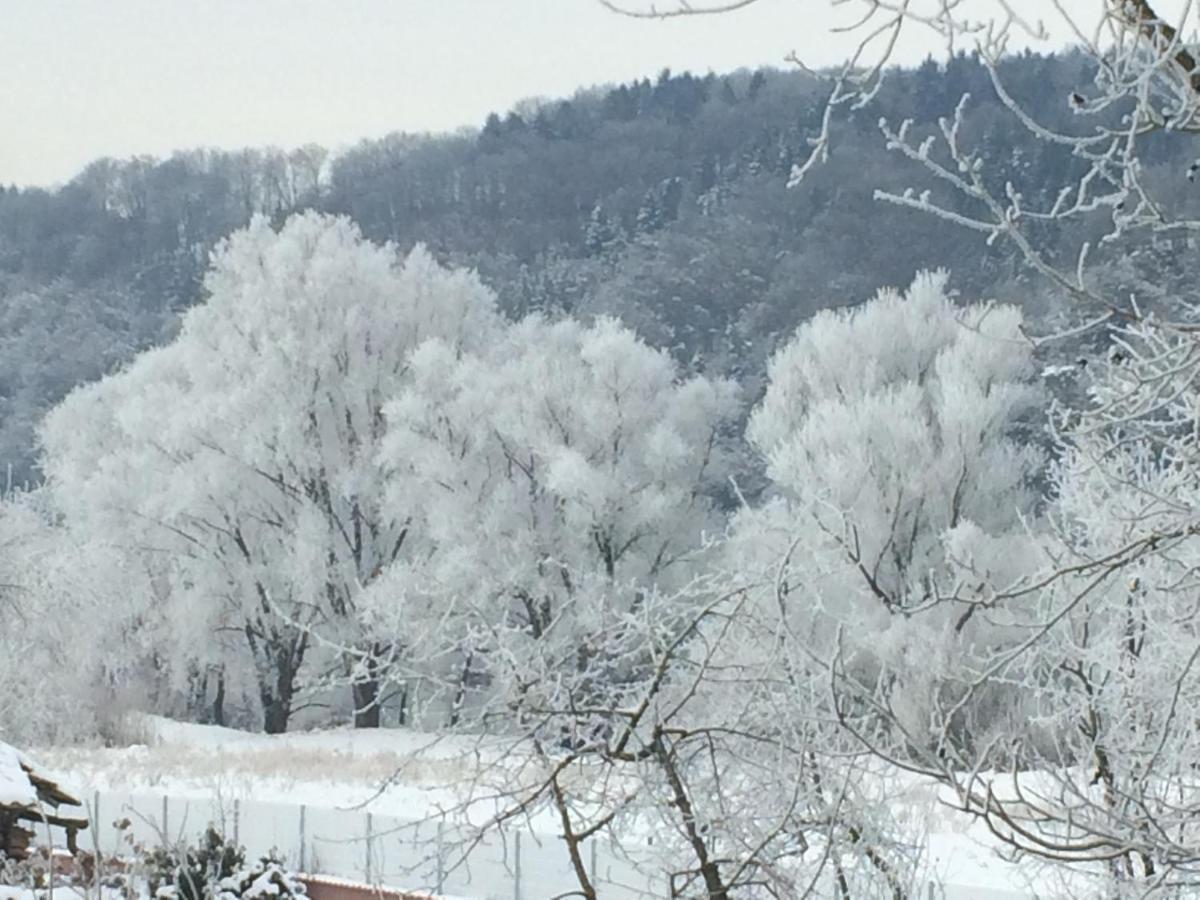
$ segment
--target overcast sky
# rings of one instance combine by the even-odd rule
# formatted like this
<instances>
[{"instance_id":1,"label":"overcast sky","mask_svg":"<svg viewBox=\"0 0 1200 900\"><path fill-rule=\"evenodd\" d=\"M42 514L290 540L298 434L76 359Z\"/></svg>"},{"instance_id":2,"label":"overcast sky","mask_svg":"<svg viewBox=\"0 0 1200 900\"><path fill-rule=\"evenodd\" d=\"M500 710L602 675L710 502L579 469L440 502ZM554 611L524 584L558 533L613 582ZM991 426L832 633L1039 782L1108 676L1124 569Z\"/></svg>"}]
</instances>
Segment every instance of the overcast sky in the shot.
<instances>
[{"instance_id":1,"label":"overcast sky","mask_svg":"<svg viewBox=\"0 0 1200 900\"><path fill-rule=\"evenodd\" d=\"M25 185L63 182L94 157L168 153L173 149L198 146L295 145L313 141L336 148L393 131L433 131L480 125L489 111L503 111L525 96L567 96L581 86L652 76L664 67L701 73L783 62L793 49L814 65L830 65L844 53L847 42L831 37L826 28L840 17L815 0L763 0L738 13L663 21L633 21L605 11L596 0L4 0L0 50L4 76L0 86L0 182ZM937 48L910 40L901 53L910 62Z\"/></svg>"}]
</instances>

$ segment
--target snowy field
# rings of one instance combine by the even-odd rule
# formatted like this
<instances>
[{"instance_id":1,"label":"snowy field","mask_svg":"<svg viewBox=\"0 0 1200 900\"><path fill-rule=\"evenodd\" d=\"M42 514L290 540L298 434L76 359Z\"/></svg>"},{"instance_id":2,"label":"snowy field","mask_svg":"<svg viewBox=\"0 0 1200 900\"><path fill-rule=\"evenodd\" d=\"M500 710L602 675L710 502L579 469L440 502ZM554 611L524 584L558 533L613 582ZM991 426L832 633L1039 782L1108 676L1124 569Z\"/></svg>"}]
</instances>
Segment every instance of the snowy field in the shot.
<instances>
[{"instance_id":1,"label":"snowy field","mask_svg":"<svg viewBox=\"0 0 1200 900\"><path fill-rule=\"evenodd\" d=\"M210 822L218 823L253 854L275 849L306 871L401 888L432 890L475 899L552 896L573 886L569 862L548 813L528 819L528 830L493 836L475 847L462 864L458 829L436 821L441 813L461 805L460 784L479 746L460 738L451 739L400 730L368 731L342 730L272 736L247 734L220 728L147 720L144 744L114 749L42 749L34 754L86 798L98 826L80 842L114 854L134 840L147 845L199 833ZM896 792L897 814L926 836L929 896L946 900L1009 900L1055 896L1050 884L1038 882L1035 869L1003 859L982 828L940 803L933 785L914 783ZM637 856L638 846L609 847L600 842L588 861L608 898L666 897L666 877L634 866L626 856ZM478 804L466 814L476 822L487 812ZM125 831L113 827L120 819L130 820ZM500 743L483 753L506 751Z\"/></svg>"}]
</instances>

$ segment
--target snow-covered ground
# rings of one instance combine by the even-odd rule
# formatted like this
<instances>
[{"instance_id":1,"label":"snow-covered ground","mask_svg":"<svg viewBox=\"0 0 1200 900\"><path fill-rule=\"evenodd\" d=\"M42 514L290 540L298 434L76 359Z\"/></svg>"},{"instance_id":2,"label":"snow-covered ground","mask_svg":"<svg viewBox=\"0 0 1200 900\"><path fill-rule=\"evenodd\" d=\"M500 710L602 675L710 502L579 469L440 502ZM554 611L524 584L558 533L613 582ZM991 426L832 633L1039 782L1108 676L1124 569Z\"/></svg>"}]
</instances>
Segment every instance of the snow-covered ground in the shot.
<instances>
[{"instance_id":1,"label":"snow-covered ground","mask_svg":"<svg viewBox=\"0 0 1200 900\"><path fill-rule=\"evenodd\" d=\"M47 892L34 890L28 888L0 885L0 900L44 900ZM56 886L54 894L57 900L88 900L86 892L82 889L69 886ZM105 900L118 900L115 894L110 897L106 897Z\"/></svg>"},{"instance_id":2,"label":"snow-covered ground","mask_svg":"<svg viewBox=\"0 0 1200 900\"><path fill-rule=\"evenodd\" d=\"M499 741L481 748L477 741L398 730L367 731L339 730L271 736L151 719L142 723L143 743L121 748L47 748L33 754L100 808L95 833L105 851L123 837L111 830L114 819L132 818L128 832L149 843L163 832L199 831L210 820L219 820L255 852L274 847L309 870L401 887L434 887L482 899L513 896L511 884L519 867L524 885L521 896L537 898L539 882L548 890L571 879L552 815L533 816L518 845L515 834L492 839L472 854L470 865L449 872L453 835L432 823L439 813L461 805L461 784L481 756L500 762L513 748ZM951 900L1007 900L1054 896L1053 888L1028 865L1005 860L984 827L941 803L936 786L909 780L894 792L897 815L926 836L925 861L932 880L941 883L934 895ZM663 896L666 892L615 856L604 855L593 861L613 885L607 896ZM493 810L480 800L466 812L476 822Z\"/></svg>"},{"instance_id":3,"label":"snow-covered ground","mask_svg":"<svg viewBox=\"0 0 1200 900\"><path fill-rule=\"evenodd\" d=\"M164 794L181 797L282 801L295 805L352 809L383 815L417 818L460 801L453 785L462 779L466 759L479 750L478 741L402 730L333 730L272 736L150 718L138 727L146 742L118 748L56 748L36 750L35 755L85 794L96 790ZM497 741L495 752L502 755L505 747Z\"/></svg>"}]
</instances>

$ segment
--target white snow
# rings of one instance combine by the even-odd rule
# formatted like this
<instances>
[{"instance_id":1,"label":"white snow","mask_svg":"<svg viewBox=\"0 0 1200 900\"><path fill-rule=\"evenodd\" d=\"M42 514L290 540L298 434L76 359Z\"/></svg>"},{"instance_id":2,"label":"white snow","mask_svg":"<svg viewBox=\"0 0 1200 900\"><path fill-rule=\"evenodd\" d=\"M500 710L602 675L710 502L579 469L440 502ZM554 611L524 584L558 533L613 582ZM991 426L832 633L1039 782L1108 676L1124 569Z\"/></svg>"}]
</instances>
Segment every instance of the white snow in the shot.
<instances>
[{"instance_id":1,"label":"white snow","mask_svg":"<svg viewBox=\"0 0 1200 900\"><path fill-rule=\"evenodd\" d=\"M374 730L338 730L270 736L243 733L226 729L148 719L151 744L112 749L56 749L39 751L48 762L98 791L131 794L166 794L173 798L240 800L308 806L310 829L324 807L327 819L366 813L411 821L435 816L461 802L460 785L482 752L476 739L439 736L400 729ZM1044 882L1035 867L1006 860L985 825L947 806L948 795L934 784L897 775L895 795L898 817L917 824L926 836L923 860L930 876L944 886L946 900L1022 900L1033 896L1054 897L1059 886ZM529 825L550 847L557 847L555 818L548 815L534 815ZM499 759L514 748L499 739L481 749ZM469 809L469 819L478 822L492 811L481 803Z\"/></svg>"},{"instance_id":2,"label":"white snow","mask_svg":"<svg viewBox=\"0 0 1200 900\"><path fill-rule=\"evenodd\" d=\"M23 758L15 749L6 743L0 742L0 805L36 806L38 802L36 792L21 764Z\"/></svg>"},{"instance_id":3,"label":"white snow","mask_svg":"<svg viewBox=\"0 0 1200 900\"><path fill-rule=\"evenodd\" d=\"M1059 364L1057 365L1050 365L1043 368L1040 375L1044 378L1050 378L1077 373L1080 370L1078 364Z\"/></svg>"},{"instance_id":4,"label":"white snow","mask_svg":"<svg viewBox=\"0 0 1200 900\"><path fill-rule=\"evenodd\" d=\"M400 729L372 730L341 729L271 736L147 717L141 729L151 743L121 748L60 748L39 750L41 757L90 791L165 794L172 797L206 799L219 795L226 801L253 800L363 812L416 820L456 806L463 796L458 786L483 752L500 760L511 747L511 741L488 742ZM477 815L480 819L491 811L479 805Z\"/></svg>"}]
</instances>

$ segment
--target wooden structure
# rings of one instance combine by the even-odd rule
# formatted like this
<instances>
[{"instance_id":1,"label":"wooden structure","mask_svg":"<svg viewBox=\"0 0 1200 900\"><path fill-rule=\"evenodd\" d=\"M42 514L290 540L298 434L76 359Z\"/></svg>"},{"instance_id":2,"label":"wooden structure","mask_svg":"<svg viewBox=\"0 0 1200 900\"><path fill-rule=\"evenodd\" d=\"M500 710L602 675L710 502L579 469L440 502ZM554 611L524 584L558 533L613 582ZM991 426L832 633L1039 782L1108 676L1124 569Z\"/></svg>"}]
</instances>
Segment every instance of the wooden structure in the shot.
<instances>
[{"instance_id":1,"label":"wooden structure","mask_svg":"<svg viewBox=\"0 0 1200 900\"><path fill-rule=\"evenodd\" d=\"M28 857L35 829L39 824L60 827L66 832L68 848L72 854L77 853L77 833L89 825L85 817L60 813L59 808L64 806L79 808L82 804L58 785L45 773L40 771L25 757L9 745L0 742L0 850L7 858L20 860Z\"/></svg>"}]
</instances>

